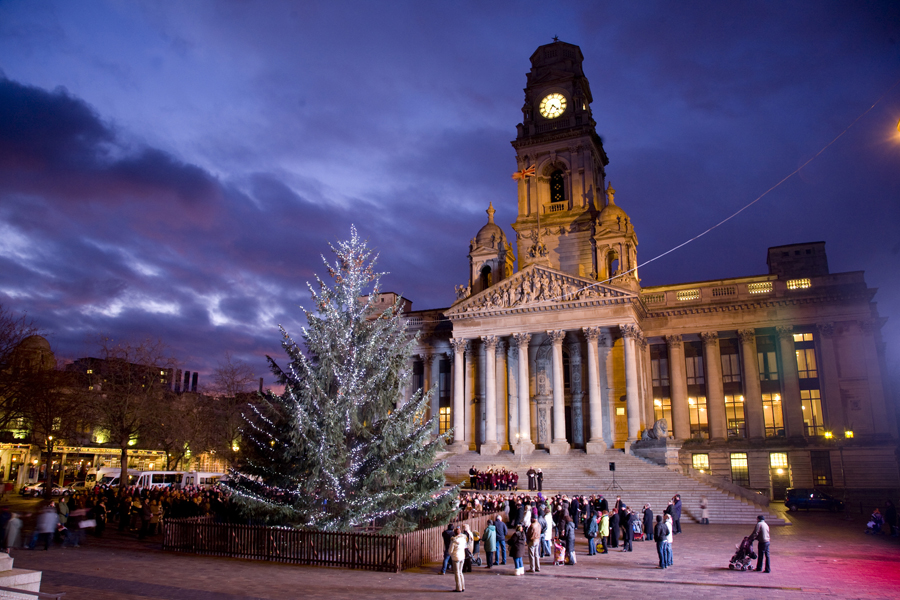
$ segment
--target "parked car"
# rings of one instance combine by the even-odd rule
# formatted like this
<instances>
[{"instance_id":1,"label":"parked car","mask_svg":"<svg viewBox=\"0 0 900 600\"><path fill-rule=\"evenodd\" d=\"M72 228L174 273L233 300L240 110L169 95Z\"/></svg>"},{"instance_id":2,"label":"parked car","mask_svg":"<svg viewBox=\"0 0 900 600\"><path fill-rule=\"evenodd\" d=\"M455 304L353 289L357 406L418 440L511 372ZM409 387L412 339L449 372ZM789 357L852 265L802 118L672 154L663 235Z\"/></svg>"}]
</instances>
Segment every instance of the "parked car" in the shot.
<instances>
[{"instance_id":1,"label":"parked car","mask_svg":"<svg viewBox=\"0 0 900 600\"><path fill-rule=\"evenodd\" d=\"M796 511L800 509L826 509L832 511L843 511L844 507L844 502L818 490L807 488L793 488L786 491L785 505L789 511Z\"/></svg>"},{"instance_id":2,"label":"parked car","mask_svg":"<svg viewBox=\"0 0 900 600\"><path fill-rule=\"evenodd\" d=\"M78 492L83 492L87 490L86 483L85 481L76 481L65 487L66 494L74 494Z\"/></svg>"},{"instance_id":3,"label":"parked car","mask_svg":"<svg viewBox=\"0 0 900 600\"><path fill-rule=\"evenodd\" d=\"M38 483L26 485L21 488L20 493L24 496L38 497L43 495L46 483L44 482L40 482ZM68 488L62 487L54 483L51 488L51 496L60 496L69 493Z\"/></svg>"}]
</instances>

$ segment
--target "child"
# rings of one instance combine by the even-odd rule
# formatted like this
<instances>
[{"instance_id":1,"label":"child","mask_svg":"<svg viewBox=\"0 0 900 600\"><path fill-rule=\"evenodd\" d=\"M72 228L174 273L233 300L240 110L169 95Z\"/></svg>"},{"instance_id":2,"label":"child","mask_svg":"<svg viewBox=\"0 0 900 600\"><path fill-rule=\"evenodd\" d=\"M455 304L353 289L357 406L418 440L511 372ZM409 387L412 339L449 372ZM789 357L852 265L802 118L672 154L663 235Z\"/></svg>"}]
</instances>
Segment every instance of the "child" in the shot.
<instances>
[{"instance_id":1,"label":"child","mask_svg":"<svg viewBox=\"0 0 900 600\"><path fill-rule=\"evenodd\" d=\"M553 543L553 548L554 566L559 566L565 564L565 548L560 542L558 538L554 538Z\"/></svg>"}]
</instances>

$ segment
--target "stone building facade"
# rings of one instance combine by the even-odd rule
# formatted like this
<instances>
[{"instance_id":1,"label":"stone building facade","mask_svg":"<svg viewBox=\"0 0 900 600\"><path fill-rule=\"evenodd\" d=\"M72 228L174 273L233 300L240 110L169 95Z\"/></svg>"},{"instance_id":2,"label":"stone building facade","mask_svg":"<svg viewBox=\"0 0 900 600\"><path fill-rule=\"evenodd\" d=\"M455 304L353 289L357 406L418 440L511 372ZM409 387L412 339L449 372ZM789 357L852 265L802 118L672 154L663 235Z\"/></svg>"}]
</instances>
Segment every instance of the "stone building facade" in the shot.
<instances>
[{"instance_id":1,"label":"stone building facade","mask_svg":"<svg viewBox=\"0 0 900 600\"><path fill-rule=\"evenodd\" d=\"M880 317L862 272L829 273L824 241L768 248L768 274L653 287L639 285L636 226L616 201L604 171L608 161L591 115L591 90L582 70L583 55L577 46L558 41L538 48L531 58L521 125L513 145L518 163L518 217L512 225L517 240L511 245L488 208L488 222L470 242L470 282L457 287L457 300L450 308L408 312L409 327L420 333L420 346L413 364L413 389L433 390L432 412L439 416L437 434L452 430L450 449L493 454L503 450L526 454L542 448L551 453L655 450L657 460L674 468L695 469L779 497L788 486L879 490L899 488L897 415L887 388ZM641 440L660 418L669 426L666 440Z\"/></svg>"}]
</instances>

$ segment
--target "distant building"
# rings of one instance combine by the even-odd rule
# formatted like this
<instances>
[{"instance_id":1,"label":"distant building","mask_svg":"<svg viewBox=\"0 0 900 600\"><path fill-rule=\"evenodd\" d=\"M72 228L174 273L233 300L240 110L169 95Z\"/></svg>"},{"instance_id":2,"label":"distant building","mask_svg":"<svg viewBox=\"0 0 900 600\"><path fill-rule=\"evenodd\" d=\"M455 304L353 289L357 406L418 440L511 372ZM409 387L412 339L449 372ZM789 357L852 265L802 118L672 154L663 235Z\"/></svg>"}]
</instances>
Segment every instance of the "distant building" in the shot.
<instances>
[{"instance_id":1,"label":"distant building","mask_svg":"<svg viewBox=\"0 0 900 600\"><path fill-rule=\"evenodd\" d=\"M531 58L521 124L513 141L519 172L515 242L510 243L488 207L488 222L469 243L470 280L457 288L457 301L448 308L408 312L408 325L422 334L411 388L435 389L431 413L439 415L439 432L453 430L451 450L493 454L501 450L603 453L608 447L643 453L671 467L703 471L779 498L786 487L827 487L874 491L899 489L897 414L886 384L881 319L862 272L829 273L824 241L768 248L768 273L710 281L643 287L639 278L636 225L615 198L604 171L608 160L591 114L592 92L582 70L583 55L577 46L557 41L538 48ZM640 441L660 418L667 422L669 439Z\"/></svg>"}]
</instances>

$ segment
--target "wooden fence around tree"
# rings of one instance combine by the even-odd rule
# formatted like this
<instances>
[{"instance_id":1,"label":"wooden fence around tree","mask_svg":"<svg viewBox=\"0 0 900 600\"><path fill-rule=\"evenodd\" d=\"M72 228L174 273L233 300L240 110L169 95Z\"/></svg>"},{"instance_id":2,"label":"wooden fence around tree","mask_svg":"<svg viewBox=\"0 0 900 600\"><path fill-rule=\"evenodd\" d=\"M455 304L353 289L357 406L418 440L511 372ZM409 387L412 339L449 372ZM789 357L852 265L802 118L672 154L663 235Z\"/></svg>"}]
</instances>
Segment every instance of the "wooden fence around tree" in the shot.
<instances>
[{"instance_id":1,"label":"wooden fence around tree","mask_svg":"<svg viewBox=\"0 0 900 600\"><path fill-rule=\"evenodd\" d=\"M167 519L164 523L163 550L216 556L316 566L325 566L393 572L416 567L443 559L442 526L396 535L384 535L354 532L327 532L278 527L216 523L210 516L182 519ZM475 531L482 531L491 515L486 514L459 521L460 525L467 523Z\"/></svg>"}]
</instances>

